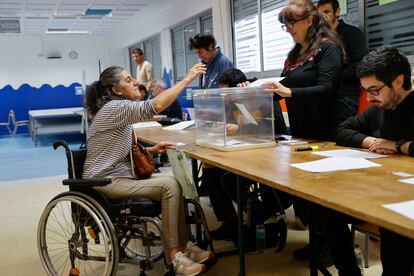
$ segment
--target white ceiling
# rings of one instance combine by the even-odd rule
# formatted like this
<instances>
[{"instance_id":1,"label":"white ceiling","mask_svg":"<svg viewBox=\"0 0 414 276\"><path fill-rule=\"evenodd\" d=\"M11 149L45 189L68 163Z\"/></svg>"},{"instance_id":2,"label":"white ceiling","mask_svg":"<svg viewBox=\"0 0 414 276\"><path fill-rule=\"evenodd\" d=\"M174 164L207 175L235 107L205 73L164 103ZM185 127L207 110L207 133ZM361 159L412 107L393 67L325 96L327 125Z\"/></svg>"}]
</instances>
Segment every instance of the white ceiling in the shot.
<instances>
[{"instance_id":1,"label":"white ceiling","mask_svg":"<svg viewBox=\"0 0 414 276\"><path fill-rule=\"evenodd\" d=\"M14 29L19 29L20 24L20 35L41 35L52 29L57 30L62 29L66 29L72 32L85 31L90 34L105 35L117 29L131 24L135 24L140 21L143 22L147 19L158 15L163 11L179 2L181 0L73 0L0 0L0 36ZM88 16L84 14L87 9L108 9L112 10L110 16Z\"/></svg>"}]
</instances>

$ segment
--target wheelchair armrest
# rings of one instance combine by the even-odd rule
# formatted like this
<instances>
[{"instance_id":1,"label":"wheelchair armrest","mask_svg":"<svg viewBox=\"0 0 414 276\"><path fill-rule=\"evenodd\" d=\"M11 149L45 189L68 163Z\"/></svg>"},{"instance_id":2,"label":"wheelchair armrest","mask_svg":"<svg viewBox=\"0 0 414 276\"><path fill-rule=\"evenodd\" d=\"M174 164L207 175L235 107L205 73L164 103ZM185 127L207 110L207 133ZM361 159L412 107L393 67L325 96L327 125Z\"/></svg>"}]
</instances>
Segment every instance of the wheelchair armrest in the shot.
<instances>
[{"instance_id":1,"label":"wheelchair armrest","mask_svg":"<svg viewBox=\"0 0 414 276\"><path fill-rule=\"evenodd\" d=\"M62 181L63 185L66 185L77 188L88 188L96 186L105 186L111 183L111 178L100 178L98 179L66 179Z\"/></svg>"}]
</instances>

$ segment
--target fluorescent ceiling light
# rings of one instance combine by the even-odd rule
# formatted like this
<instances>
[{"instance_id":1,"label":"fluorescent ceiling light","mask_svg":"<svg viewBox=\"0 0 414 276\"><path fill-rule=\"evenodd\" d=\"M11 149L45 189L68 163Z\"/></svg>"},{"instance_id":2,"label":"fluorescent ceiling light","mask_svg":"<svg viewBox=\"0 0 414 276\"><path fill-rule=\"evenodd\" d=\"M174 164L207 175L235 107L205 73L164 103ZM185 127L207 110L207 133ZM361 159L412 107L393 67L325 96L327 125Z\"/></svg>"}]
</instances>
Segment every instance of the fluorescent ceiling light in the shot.
<instances>
[{"instance_id":1,"label":"fluorescent ceiling light","mask_svg":"<svg viewBox=\"0 0 414 276\"><path fill-rule=\"evenodd\" d=\"M102 16L110 14L113 11L110 9L89 9L89 8L85 11L85 15L93 15L95 16L100 15Z\"/></svg>"},{"instance_id":2,"label":"fluorescent ceiling light","mask_svg":"<svg viewBox=\"0 0 414 276\"><path fill-rule=\"evenodd\" d=\"M85 31L71 31L67 30L69 31L46 31L45 34L88 34L91 32Z\"/></svg>"}]
</instances>

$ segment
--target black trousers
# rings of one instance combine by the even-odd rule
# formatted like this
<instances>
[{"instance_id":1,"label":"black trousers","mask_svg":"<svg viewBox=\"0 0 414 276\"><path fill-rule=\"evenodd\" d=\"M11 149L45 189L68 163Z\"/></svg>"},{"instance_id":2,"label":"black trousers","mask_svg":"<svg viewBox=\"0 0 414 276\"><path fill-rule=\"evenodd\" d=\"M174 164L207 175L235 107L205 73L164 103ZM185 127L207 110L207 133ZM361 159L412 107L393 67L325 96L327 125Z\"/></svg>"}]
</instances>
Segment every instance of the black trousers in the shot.
<instances>
[{"instance_id":1,"label":"black trousers","mask_svg":"<svg viewBox=\"0 0 414 276\"><path fill-rule=\"evenodd\" d=\"M324 219L323 223L330 246L335 265L338 270L339 275L354 276L360 276L361 274L358 268L354 251L351 232L348 226L349 223L357 223L361 221L330 209L320 207L317 212L319 218ZM407 276L412 275L414 266L414 240L407 238L385 229L380 228L381 245L380 249L383 268L383 276Z\"/></svg>"},{"instance_id":2,"label":"black trousers","mask_svg":"<svg viewBox=\"0 0 414 276\"><path fill-rule=\"evenodd\" d=\"M210 168L203 168L203 183L206 187L209 195L211 204L218 221L231 221L236 219L237 215L233 206L232 200L223 189L221 186L220 181L221 177L228 171L215 167Z\"/></svg>"}]
</instances>

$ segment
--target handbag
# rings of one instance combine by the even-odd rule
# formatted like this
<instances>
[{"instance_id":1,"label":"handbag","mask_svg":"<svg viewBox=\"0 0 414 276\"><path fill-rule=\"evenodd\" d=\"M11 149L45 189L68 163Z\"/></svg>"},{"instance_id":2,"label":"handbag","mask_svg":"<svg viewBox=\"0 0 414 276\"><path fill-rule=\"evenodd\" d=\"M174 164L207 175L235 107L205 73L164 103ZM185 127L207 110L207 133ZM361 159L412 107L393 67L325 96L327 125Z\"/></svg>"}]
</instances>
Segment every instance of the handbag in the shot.
<instances>
[{"instance_id":1,"label":"handbag","mask_svg":"<svg viewBox=\"0 0 414 276\"><path fill-rule=\"evenodd\" d=\"M155 163L153 159L152 154L138 143L136 141L134 130L132 130L132 146L131 150L133 162L133 166L136 176L140 179L145 179L151 177L151 176L155 169Z\"/></svg>"}]
</instances>

